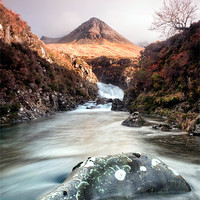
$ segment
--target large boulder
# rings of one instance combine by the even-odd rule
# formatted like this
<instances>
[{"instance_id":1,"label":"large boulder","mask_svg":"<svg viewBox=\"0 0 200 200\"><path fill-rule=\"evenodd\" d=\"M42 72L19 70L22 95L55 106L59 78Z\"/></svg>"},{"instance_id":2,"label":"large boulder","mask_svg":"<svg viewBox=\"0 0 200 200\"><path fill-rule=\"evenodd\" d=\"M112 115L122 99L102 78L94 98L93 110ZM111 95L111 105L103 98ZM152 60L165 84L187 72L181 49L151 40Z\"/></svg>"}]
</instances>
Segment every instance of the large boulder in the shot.
<instances>
[{"instance_id":1,"label":"large boulder","mask_svg":"<svg viewBox=\"0 0 200 200\"><path fill-rule=\"evenodd\" d=\"M72 169L73 171L63 184L52 192L43 197L42 200L58 200L67 199L65 200L74 199L82 200L113 199L123 199L139 197L140 195L159 194L174 194L186 192L191 190L188 184L178 173L158 159L138 153L127 153L125 154L111 155L103 157L97 157L89 158L84 162L80 163Z\"/></svg>"},{"instance_id":2,"label":"large boulder","mask_svg":"<svg viewBox=\"0 0 200 200\"><path fill-rule=\"evenodd\" d=\"M112 102L112 106L111 110L116 111L125 111L125 107L124 106L123 101L122 101L119 99L114 99Z\"/></svg>"},{"instance_id":3,"label":"large boulder","mask_svg":"<svg viewBox=\"0 0 200 200\"><path fill-rule=\"evenodd\" d=\"M131 114L127 119L122 122L122 125L126 126L135 127L139 127L143 125L144 125L145 121L141 116L142 115L138 112L135 112Z\"/></svg>"}]
</instances>

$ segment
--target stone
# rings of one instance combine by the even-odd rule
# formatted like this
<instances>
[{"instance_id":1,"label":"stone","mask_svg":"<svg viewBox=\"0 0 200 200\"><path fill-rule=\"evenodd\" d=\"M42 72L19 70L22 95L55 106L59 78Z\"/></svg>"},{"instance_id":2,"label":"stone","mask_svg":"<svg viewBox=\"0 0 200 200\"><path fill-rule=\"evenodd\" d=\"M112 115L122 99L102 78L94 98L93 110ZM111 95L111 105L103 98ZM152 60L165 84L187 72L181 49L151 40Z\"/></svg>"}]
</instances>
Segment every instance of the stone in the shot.
<instances>
[{"instance_id":1,"label":"stone","mask_svg":"<svg viewBox=\"0 0 200 200\"><path fill-rule=\"evenodd\" d=\"M111 155L100 157L91 157L74 167L72 172L62 185L57 188L52 192L44 196L41 200L58 200L67 199L65 200L74 199L84 200L97 199L114 199L116 198L121 199L138 198L150 195L151 194L163 194L165 195L182 193L192 191L189 185L175 170L168 166L160 160L156 158L142 154L136 153L124 153L126 154Z\"/></svg>"},{"instance_id":2,"label":"stone","mask_svg":"<svg viewBox=\"0 0 200 200\"><path fill-rule=\"evenodd\" d=\"M160 130L166 132L170 131L172 128L167 124L155 124L157 125L153 125L152 128L155 129Z\"/></svg>"},{"instance_id":3,"label":"stone","mask_svg":"<svg viewBox=\"0 0 200 200\"><path fill-rule=\"evenodd\" d=\"M189 132L190 135L191 133L196 136L200 136L200 115L199 115L195 118L197 119L192 120L186 130L188 132Z\"/></svg>"},{"instance_id":4,"label":"stone","mask_svg":"<svg viewBox=\"0 0 200 200\"><path fill-rule=\"evenodd\" d=\"M141 116L142 115L138 112L135 112L131 114L127 119L122 122L122 125L126 126L135 127L142 127L140 126L144 125L145 121Z\"/></svg>"},{"instance_id":5,"label":"stone","mask_svg":"<svg viewBox=\"0 0 200 200\"><path fill-rule=\"evenodd\" d=\"M86 109L96 109L98 107L94 106L90 106L86 107Z\"/></svg>"},{"instance_id":6,"label":"stone","mask_svg":"<svg viewBox=\"0 0 200 200\"><path fill-rule=\"evenodd\" d=\"M124 106L123 101L122 101L119 99L114 99L112 103L112 106L111 110L116 111L125 111L125 107Z\"/></svg>"},{"instance_id":7,"label":"stone","mask_svg":"<svg viewBox=\"0 0 200 200\"><path fill-rule=\"evenodd\" d=\"M196 124L195 129L193 132L193 135L196 136L200 136L200 124Z\"/></svg>"},{"instance_id":8,"label":"stone","mask_svg":"<svg viewBox=\"0 0 200 200\"><path fill-rule=\"evenodd\" d=\"M97 105L102 104L103 105L108 103L112 103L113 100L111 99L106 98L102 98L98 97L96 101L96 103Z\"/></svg>"}]
</instances>

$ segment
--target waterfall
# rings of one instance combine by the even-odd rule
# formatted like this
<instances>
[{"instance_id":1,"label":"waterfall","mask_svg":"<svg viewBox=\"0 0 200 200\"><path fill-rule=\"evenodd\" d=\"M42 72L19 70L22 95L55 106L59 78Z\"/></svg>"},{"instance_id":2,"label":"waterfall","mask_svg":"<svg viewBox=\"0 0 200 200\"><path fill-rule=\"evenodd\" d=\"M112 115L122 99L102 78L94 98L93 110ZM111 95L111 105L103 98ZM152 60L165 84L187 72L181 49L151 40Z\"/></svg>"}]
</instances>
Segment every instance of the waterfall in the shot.
<instances>
[{"instance_id":1,"label":"waterfall","mask_svg":"<svg viewBox=\"0 0 200 200\"><path fill-rule=\"evenodd\" d=\"M123 90L118 87L111 84L106 84L99 82L98 81L97 85L99 89L98 93L101 98L113 99L117 98L121 100L123 100L124 94ZM110 111L112 106L112 103L102 104L98 104L97 106L95 101L90 101L82 105L79 105L76 111L95 111Z\"/></svg>"},{"instance_id":2,"label":"waterfall","mask_svg":"<svg viewBox=\"0 0 200 200\"><path fill-rule=\"evenodd\" d=\"M98 91L100 97L104 98L113 99L117 98L121 100L123 100L124 94L123 90L121 89L117 86L115 86L111 84L106 84L99 82L98 81L97 85L99 89L99 93Z\"/></svg>"}]
</instances>

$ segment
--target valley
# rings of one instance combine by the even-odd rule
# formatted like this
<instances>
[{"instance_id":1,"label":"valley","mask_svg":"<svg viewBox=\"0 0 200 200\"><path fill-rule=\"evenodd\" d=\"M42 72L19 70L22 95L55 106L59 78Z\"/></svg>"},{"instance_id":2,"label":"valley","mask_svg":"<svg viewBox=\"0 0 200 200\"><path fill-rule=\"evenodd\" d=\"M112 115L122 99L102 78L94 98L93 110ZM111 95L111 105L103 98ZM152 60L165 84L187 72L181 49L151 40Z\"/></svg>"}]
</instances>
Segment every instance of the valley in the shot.
<instances>
[{"instance_id":1,"label":"valley","mask_svg":"<svg viewBox=\"0 0 200 200\"><path fill-rule=\"evenodd\" d=\"M45 5L45 9L41 9L42 1L37 6L35 1L32 9L37 8L38 13L33 20L40 30L38 14L41 10L45 20L52 19L46 25L46 29L61 25L70 33L60 37L54 37L42 36L41 39L31 31L31 27L24 21L20 15L4 6L0 0L0 123L1 127L0 138L0 155L1 159L0 170L0 199L5 200L37 200L41 199L50 200L70 199L74 200L119 199L164 200L168 199L179 200L200 199L199 185L200 123L200 21L193 23L188 27L162 41L153 42L143 48L123 36L97 17L93 17L82 23L70 32L59 20L59 14L53 6L52 1ZM70 22L79 18L71 8L72 4L77 8L84 3L67 2L63 1L63 10ZM107 14L113 13L119 2L117 0ZM51 6L55 12L51 12L52 17L46 12ZM21 4L19 0L19 6L30 5L33 1ZM105 10L110 3L101 2ZM84 11L93 12L88 4ZM93 11L98 14L101 4ZM118 21L121 26L127 21ZM140 24L134 30L139 30ZM81 6L80 12L84 10ZM136 16L137 21L141 20Z\"/></svg>"}]
</instances>

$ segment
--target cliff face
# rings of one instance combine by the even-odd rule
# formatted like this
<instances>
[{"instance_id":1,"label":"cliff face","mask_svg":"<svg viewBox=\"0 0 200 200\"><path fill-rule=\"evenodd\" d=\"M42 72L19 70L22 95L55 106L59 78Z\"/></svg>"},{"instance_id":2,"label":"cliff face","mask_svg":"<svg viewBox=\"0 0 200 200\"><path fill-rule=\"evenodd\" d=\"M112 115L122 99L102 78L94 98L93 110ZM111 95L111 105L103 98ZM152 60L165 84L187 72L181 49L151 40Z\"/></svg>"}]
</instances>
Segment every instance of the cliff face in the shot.
<instances>
[{"instance_id":1,"label":"cliff face","mask_svg":"<svg viewBox=\"0 0 200 200\"><path fill-rule=\"evenodd\" d=\"M103 56L98 58L92 59L86 59L86 62L90 65L92 65L92 69L95 74L98 78L99 81L104 83L109 84L109 83L117 86L124 90L130 87L130 82L133 77L133 75L137 69L137 64L136 66L137 61L136 59L124 58L115 58L103 57Z\"/></svg>"},{"instance_id":2,"label":"cliff face","mask_svg":"<svg viewBox=\"0 0 200 200\"><path fill-rule=\"evenodd\" d=\"M0 3L0 51L1 55L0 64L0 74L1 78L0 82L1 86L0 91L0 109L1 123L5 123L7 122L29 120L48 115L60 110L70 110L75 108L78 104L96 97L97 93L97 88L96 84L97 80L96 76L92 72L91 67L85 63L77 65L73 64L76 59L64 54L60 53L48 49L44 43L38 39L38 37L31 33L30 28L25 22L21 20L19 16L8 10Z\"/></svg>"},{"instance_id":3,"label":"cliff face","mask_svg":"<svg viewBox=\"0 0 200 200\"><path fill-rule=\"evenodd\" d=\"M130 85L131 87L126 93L124 101L130 111L132 112L136 110L153 114L169 116L167 117L172 120L178 121L184 130L185 129L190 120L196 117L200 110L200 55L200 48L199 44L200 36L200 22L194 24L187 30L180 34L174 36L163 42L154 43L147 46L141 56L139 63L139 70L135 73Z\"/></svg>"}]
</instances>

